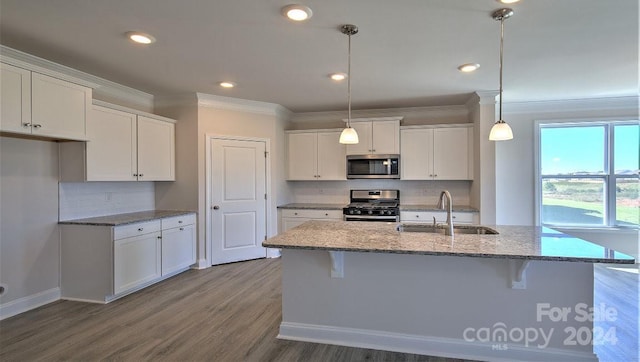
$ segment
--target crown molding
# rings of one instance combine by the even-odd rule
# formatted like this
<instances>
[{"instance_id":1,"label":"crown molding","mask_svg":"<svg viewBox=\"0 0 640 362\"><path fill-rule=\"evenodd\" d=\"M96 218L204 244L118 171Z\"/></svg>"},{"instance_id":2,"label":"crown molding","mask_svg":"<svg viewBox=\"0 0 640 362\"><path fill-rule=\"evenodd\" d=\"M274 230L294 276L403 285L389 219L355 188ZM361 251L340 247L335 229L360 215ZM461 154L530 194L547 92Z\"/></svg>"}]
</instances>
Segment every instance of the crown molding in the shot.
<instances>
[{"instance_id":1,"label":"crown molding","mask_svg":"<svg viewBox=\"0 0 640 362\"><path fill-rule=\"evenodd\" d=\"M352 120L359 118L368 118L403 117L405 121L410 120L414 120L437 119L443 117L467 117L469 113L467 107L463 105L456 105L452 106L413 107L399 108L373 109L352 111ZM311 122L336 121L346 119L347 115L347 111L326 111L324 112L316 112L294 113L291 121L295 123L300 122Z\"/></svg>"},{"instance_id":2,"label":"crown molding","mask_svg":"<svg viewBox=\"0 0 640 362\"><path fill-rule=\"evenodd\" d=\"M94 99L92 102L93 105L103 107L137 115L162 121L170 123L176 123L177 121L173 119L158 115L131 108Z\"/></svg>"},{"instance_id":3,"label":"crown molding","mask_svg":"<svg viewBox=\"0 0 640 362\"><path fill-rule=\"evenodd\" d=\"M539 101L517 102L503 103L504 112L512 114L532 113L578 112L581 111L622 111L627 110L633 115L638 116L640 97L637 95L628 96L595 98Z\"/></svg>"},{"instance_id":4,"label":"crown molding","mask_svg":"<svg viewBox=\"0 0 640 362\"><path fill-rule=\"evenodd\" d=\"M155 108L165 108L174 107L189 106L198 107L198 99L196 93L187 93L185 94L166 95L158 96L154 96L154 104Z\"/></svg>"},{"instance_id":5,"label":"crown molding","mask_svg":"<svg viewBox=\"0 0 640 362\"><path fill-rule=\"evenodd\" d=\"M495 104L498 96L499 96L499 91L475 91L471 96L464 106L471 107L478 104L480 105Z\"/></svg>"},{"instance_id":6,"label":"crown molding","mask_svg":"<svg viewBox=\"0 0 640 362\"><path fill-rule=\"evenodd\" d=\"M242 99L230 97L220 96L203 93L196 93L198 107L199 106L220 109L270 115L275 116L280 119L289 120L294 113L279 104L265 102Z\"/></svg>"},{"instance_id":7,"label":"crown molding","mask_svg":"<svg viewBox=\"0 0 640 362\"><path fill-rule=\"evenodd\" d=\"M47 75L73 83L93 88L94 98L98 98L112 102L123 103L130 106L147 110L153 110L153 95L71 68L0 44L0 61L12 65L35 72Z\"/></svg>"}]
</instances>

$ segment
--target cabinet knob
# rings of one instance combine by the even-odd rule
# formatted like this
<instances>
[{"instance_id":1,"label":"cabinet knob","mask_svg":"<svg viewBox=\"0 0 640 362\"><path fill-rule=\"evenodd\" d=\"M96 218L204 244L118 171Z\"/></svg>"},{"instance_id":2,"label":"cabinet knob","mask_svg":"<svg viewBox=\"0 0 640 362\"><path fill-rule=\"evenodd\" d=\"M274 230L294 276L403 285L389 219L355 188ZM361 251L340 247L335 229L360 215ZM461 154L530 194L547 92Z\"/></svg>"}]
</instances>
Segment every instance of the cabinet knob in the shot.
<instances>
[{"instance_id":1,"label":"cabinet knob","mask_svg":"<svg viewBox=\"0 0 640 362\"><path fill-rule=\"evenodd\" d=\"M138 231L143 231L143 228L138 228Z\"/></svg>"},{"instance_id":2,"label":"cabinet knob","mask_svg":"<svg viewBox=\"0 0 640 362\"><path fill-rule=\"evenodd\" d=\"M218 210L220 207L218 205L214 205L213 208L214 210Z\"/></svg>"},{"instance_id":3,"label":"cabinet knob","mask_svg":"<svg viewBox=\"0 0 640 362\"><path fill-rule=\"evenodd\" d=\"M179 220L178 223L181 224L182 222L182 220Z\"/></svg>"},{"instance_id":4,"label":"cabinet knob","mask_svg":"<svg viewBox=\"0 0 640 362\"><path fill-rule=\"evenodd\" d=\"M32 125L31 123L25 122L26 123L22 123L22 126L26 128L27 127L31 127Z\"/></svg>"},{"instance_id":5,"label":"cabinet knob","mask_svg":"<svg viewBox=\"0 0 640 362\"><path fill-rule=\"evenodd\" d=\"M295 211L294 215L298 215L297 211L296 213Z\"/></svg>"},{"instance_id":6,"label":"cabinet knob","mask_svg":"<svg viewBox=\"0 0 640 362\"><path fill-rule=\"evenodd\" d=\"M38 129L36 128L40 128L43 126L40 124L33 124L32 127Z\"/></svg>"},{"instance_id":7,"label":"cabinet knob","mask_svg":"<svg viewBox=\"0 0 640 362\"><path fill-rule=\"evenodd\" d=\"M142 174L137 175L140 177L141 177L145 176Z\"/></svg>"},{"instance_id":8,"label":"cabinet knob","mask_svg":"<svg viewBox=\"0 0 640 362\"><path fill-rule=\"evenodd\" d=\"M417 215L416 214L416 218L419 218L421 216Z\"/></svg>"},{"instance_id":9,"label":"cabinet knob","mask_svg":"<svg viewBox=\"0 0 640 362\"><path fill-rule=\"evenodd\" d=\"M162 237L161 236L157 236L157 239L162 239Z\"/></svg>"},{"instance_id":10,"label":"cabinet knob","mask_svg":"<svg viewBox=\"0 0 640 362\"><path fill-rule=\"evenodd\" d=\"M134 177L137 177L139 175L137 174L133 174Z\"/></svg>"},{"instance_id":11,"label":"cabinet knob","mask_svg":"<svg viewBox=\"0 0 640 362\"><path fill-rule=\"evenodd\" d=\"M375 148L374 150L373 148L372 152L376 152Z\"/></svg>"},{"instance_id":12,"label":"cabinet knob","mask_svg":"<svg viewBox=\"0 0 640 362\"><path fill-rule=\"evenodd\" d=\"M437 173L436 175L435 173L434 177L438 177Z\"/></svg>"},{"instance_id":13,"label":"cabinet knob","mask_svg":"<svg viewBox=\"0 0 640 362\"><path fill-rule=\"evenodd\" d=\"M328 216L328 213L325 213L325 216Z\"/></svg>"},{"instance_id":14,"label":"cabinet knob","mask_svg":"<svg viewBox=\"0 0 640 362\"><path fill-rule=\"evenodd\" d=\"M182 228L179 228L180 231L184 231L184 228L180 227Z\"/></svg>"}]
</instances>

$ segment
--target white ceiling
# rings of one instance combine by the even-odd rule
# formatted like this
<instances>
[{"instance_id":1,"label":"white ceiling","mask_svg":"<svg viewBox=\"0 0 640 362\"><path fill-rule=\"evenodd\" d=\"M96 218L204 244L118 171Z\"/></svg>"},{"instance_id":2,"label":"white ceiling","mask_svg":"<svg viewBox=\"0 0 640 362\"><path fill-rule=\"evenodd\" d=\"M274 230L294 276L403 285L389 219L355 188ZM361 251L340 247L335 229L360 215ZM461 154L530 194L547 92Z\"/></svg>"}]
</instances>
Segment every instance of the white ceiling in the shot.
<instances>
[{"instance_id":1,"label":"white ceiling","mask_svg":"<svg viewBox=\"0 0 640 362\"><path fill-rule=\"evenodd\" d=\"M498 90L499 23L491 18L492 11L505 6L493 0L299 0L313 9L313 17L305 23L292 23L280 15L280 8L297 0L0 0L0 42L4 45L156 95L166 95L199 92L281 104L295 112L341 110L346 107L346 82L338 84L329 80L327 74L347 69L347 36L338 31L341 24L354 23L361 31L352 38L352 88L354 109L464 104L473 91ZM524 0L511 6L516 13L505 24L504 102L558 99L571 99L633 95L638 94L638 0ZM149 46L134 45L123 36L128 30L140 30L153 34L158 42ZM481 68L473 74L461 74L455 67L468 62L480 62ZM239 86L230 90L220 88L215 84L222 79L237 82Z\"/></svg>"}]
</instances>

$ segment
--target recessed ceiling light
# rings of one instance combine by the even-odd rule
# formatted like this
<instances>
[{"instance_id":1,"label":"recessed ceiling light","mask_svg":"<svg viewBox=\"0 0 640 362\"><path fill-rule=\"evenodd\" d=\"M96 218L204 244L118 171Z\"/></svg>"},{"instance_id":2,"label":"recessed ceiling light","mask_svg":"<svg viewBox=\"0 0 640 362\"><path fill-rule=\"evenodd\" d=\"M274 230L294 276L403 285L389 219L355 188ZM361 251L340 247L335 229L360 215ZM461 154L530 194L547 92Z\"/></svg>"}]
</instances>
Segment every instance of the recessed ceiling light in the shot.
<instances>
[{"instance_id":1,"label":"recessed ceiling light","mask_svg":"<svg viewBox=\"0 0 640 362\"><path fill-rule=\"evenodd\" d=\"M505 4L511 4L521 1L519 0L497 0L497 1L502 3Z\"/></svg>"},{"instance_id":2,"label":"recessed ceiling light","mask_svg":"<svg viewBox=\"0 0 640 362\"><path fill-rule=\"evenodd\" d=\"M458 66L457 68L459 71L467 73L472 72L476 70L480 67L480 65L476 63L468 63Z\"/></svg>"},{"instance_id":3,"label":"recessed ceiling light","mask_svg":"<svg viewBox=\"0 0 640 362\"><path fill-rule=\"evenodd\" d=\"M232 88L236 86L236 83L227 81L222 81L224 82L219 82L219 86L223 87L224 88Z\"/></svg>"},{"instance_id":4,"label":"recessed ceiling light","mask_svg":"<svg viewBox=\"0 0 640 362\"><path fill-rule=\"evenodd\" d=\"M131 31L126 33L127 37L134 42L141 44L150 44L155 42L156 40L154 37L149 34L148 34L141 32L135 31Z\"/></svg>"},{"instance_id":5,"label":"recessed ceiling light","mask_svg":"<svg viewBox=\"0 0 640 362\"><path fill-rule=\"evenodd\" d=\"M292 4L286 6L282 8L282 14L291 20L296 21L303 21L311 18L312 14L312 10L308 7L303 5L296 4Z\"/></svg>"},{"instance_id":6,"label":"recessed ceiling light","mask_svg":"<svg viewBox=\"0 0 640 362\"><path fill-rule=\"evenodd\" d=\"M347 78L347 74L343 73L333 73L329 75L330 78L335 81L341 81Z\"/></svg>"}]
</instances>

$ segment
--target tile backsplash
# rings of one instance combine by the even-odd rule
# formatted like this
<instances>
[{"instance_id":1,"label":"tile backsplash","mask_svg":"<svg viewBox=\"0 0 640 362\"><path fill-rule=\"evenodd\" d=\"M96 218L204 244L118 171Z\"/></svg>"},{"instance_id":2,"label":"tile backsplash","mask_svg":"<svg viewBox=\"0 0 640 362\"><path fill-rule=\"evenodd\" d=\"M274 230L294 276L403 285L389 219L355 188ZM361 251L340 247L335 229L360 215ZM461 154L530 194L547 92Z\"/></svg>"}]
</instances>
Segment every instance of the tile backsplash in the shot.
<instances>
[{"instance_id":1,"label":"tile backsplash","mask_svg":"<svg viewBox=\"0 0 640 362\"><path fill-rule=\"evenodd\" d=\"M293 195L293 202L300 203L342 203L347 204L349 200L349 190L354 189L400 189L400 200L402 205L419 204L436 205L441 191L446 189L451 193L454 205L470 205L470 188L471 182L467 181L411 181L389 180L349 180L347 181L326 181L318 182L308 181L304 182L294 181L289 182L291 191Z\"/></svg>"},{"instance_id":2,"label":"tile backsplash","mask_svg":"<svg viewBox=\"0 0 640 362\"><path fill-rule=\"evenodd\" d=\"M153 182L85 182L81 183L59 183L59 217L60 221L74 219L150 210L155 208L155 194Z\"/></svg>"}]
</instances>

